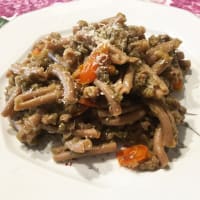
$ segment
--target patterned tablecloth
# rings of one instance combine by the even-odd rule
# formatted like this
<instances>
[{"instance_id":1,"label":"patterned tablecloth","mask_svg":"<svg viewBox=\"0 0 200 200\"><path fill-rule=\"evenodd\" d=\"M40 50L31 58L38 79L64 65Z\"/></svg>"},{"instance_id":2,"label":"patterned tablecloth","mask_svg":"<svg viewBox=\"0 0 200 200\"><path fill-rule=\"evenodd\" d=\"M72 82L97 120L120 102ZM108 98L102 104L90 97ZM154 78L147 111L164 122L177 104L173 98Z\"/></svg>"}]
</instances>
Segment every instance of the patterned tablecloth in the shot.
<instances>
[{"instance_id":1,"label":"patterned tablecloth","mask_svg":"<svg viewBox=\"0 0 200 200\"><path fill-rule=\"evenodd\" d=\"M21 14L25 13L42 8L49 6L55 3L65 3L73 0L0 0L0 27L9 20L10 20ZM191 12L200 17L200 0L141 0L144 1L152 1L152 2L180 8L191 11Z\"/></svg>"}]
</instances>

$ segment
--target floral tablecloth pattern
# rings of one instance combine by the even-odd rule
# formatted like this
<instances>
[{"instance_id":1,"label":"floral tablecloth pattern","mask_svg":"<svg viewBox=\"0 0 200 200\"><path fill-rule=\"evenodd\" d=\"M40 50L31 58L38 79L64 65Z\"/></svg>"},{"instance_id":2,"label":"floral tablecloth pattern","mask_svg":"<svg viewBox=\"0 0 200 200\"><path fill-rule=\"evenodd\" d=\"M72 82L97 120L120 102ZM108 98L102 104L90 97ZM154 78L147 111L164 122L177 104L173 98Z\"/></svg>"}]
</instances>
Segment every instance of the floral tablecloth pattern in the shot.
<instances>
[{"instance_id":1,"label":"floral tablecloth pattern","mask_svg":"<svg viewBox=\"0 0 200 200\"><path fill-rule=\"evenodd\" d=\"M151 0L153 2L162 4L166 4L167 5L176 7L187 10L191 12L200 17L200 0ZM147 0L149 1L151 1L149 0Z\"/></svg>"},{"instance_id":2,"label":"floral tablecloth pattern","mask_svg":"<svg viewBox=\"0 0 200 200\"><path fill-rule=\"evenodd\" d=\"M43 8L51 5L55 3L66 3L73 0L0 0L0 27L7 22L7 21L12 19L19 15L35 10ZM200 17L200 0L141 0L144 1L150 1L156 3L172 6L184 9L189 11Z\"/></svg>"}]
</instances>

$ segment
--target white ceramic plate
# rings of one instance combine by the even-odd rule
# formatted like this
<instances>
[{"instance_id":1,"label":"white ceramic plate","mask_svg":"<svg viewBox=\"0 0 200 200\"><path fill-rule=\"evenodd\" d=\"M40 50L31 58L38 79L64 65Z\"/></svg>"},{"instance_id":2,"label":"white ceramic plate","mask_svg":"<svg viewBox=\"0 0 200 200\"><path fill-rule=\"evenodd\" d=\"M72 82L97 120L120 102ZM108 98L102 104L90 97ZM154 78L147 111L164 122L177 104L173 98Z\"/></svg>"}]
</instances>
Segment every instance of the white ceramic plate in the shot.
<instances>
[{"instance_id":1,"label":"white ceramic plate","mask_svg":"<svg viewBox=\"0 0 200 200\"><path fill-rule=\"evenodd\" d=\"M185 146L179 153L174 153L176 157L170 165L171 170L161 170L154 172L137 173L137 172L125 169L119 166L114 156L106 157L105 161L102 161L102 157L85 159L73 164L72 166L58 165L53 162L50 155L47 150L40 152L26 149L23 145L18 142L10 129L7 119L0 118L0 193L1 199L18 199L22 200L29 199L59 199L63 198L84 199L106 199L110 198L115 199L160 199L164 200L171 199L198 199L199 192L200 168L200 160L199 156L200 148L200 138L189 130L181 130L181 137ZM96 21L103 18L115 15L118 11L126 14L128 20L128 24L142 25L146 27L148 33L167 33L174 37L178 37L183 41L182 48L186 53L186 56L192 60L192 76L187 76L186 90L182 102L187 106L190 113L198 114L200 110L200 104L198 103L200 92L200 46L200 20L188 12L173 8L130 0L106 1L85 1L61 4L24 15L19 17L5 25L0 31L0 65L1 69L0 74L0 107L1 111L4 104L5 72L13 62L21 58L34 42L40 37L53 31L57 31L65 33L70 33L72 26L80 19L84 19L90 21ZM187 115L186 120L190 123L192 127L199 131L198 123L200 119L199 115Z\"/></svg>"}]
</instances>

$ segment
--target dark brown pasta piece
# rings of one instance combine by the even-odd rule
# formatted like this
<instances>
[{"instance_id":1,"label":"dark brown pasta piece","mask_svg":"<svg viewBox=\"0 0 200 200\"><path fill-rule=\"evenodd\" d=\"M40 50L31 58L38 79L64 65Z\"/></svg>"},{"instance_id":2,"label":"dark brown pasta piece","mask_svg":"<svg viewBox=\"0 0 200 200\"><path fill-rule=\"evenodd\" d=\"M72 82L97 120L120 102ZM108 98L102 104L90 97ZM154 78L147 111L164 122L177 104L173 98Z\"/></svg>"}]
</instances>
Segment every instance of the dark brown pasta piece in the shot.
<instances>
[{"instance_id":1,"label":"dark brown pasta piece","mask_svg":"<svg viewBox=\"0 0 200 200\"><path fill-rule=\"evenodd\" d=\"M109 105L109 109L110 113L114 116L117 116L121 114L122 110L120 104L121 103L116 100L116 95L112 89L105 83L97 79L94 82L95 85L102 91L105 96L107 100Z\"/></svg>"},{"instance_id":2,"label":"dark brown pasta piece","mask_svg":"<svg viewBox=\"0 0 200 200\"><path fill-rule=\"evenodd\" d=\"M61 65L57 64L53 64L55 65L51 65L48 70L49 70L49 72L56 76L60 79L61 83L63 86L64 91L63 98L63 102L67 104L74 103L78 100L77 99L75 95L75 89L74 82L69 71L66 71L65 67Z\"/></svg>"},{"instance_id":3,"label":"dark brown pasta piece","mask_svg":"<svg viewBox=\"0 0 200 200\"><path fill-rule=\"evenodd\" d=\"M178 48L181 43L182 42L178 39L172 39L172 40L165 42L161 43L154 47L149 49L146 53L148 62L148 64L152 64L160 58L160 57L159 53L156 52L162 52L169 53L169 52L174 50Z\"/></svg>"},{"instance_id":4,"label":"dark brown pasta piece","mask_svg":"<svg viewBox=\"0 0 200 200\"><path fill-rule=\"evenodd\" d=\"M19 95L21 93L21 89L20 88L16 86L13 90L11 96L10 96L8 101L7 101L6 105L3 110L1 114L5 117L11 116L13 114L14 110L14 103L15 97Z\"/></svg>"},{"instance_id":5,"label":"dark brown pasta piece","mask_svg":"<svg viewBox=\"0 0 200 200\"><path fill-rule=\"evenodd\" d=\"M99 131L94 128L89 128L85 129L77 129L72 133L76 136L88 138L96 138L96 139L100 138L101 134L100 131Z\"/></svg>"},{"instance_id":6,"label":"dark brown pasta piece","mask_svg":"<svg viewBox=\"0 0 200 200\"><path fill-rule=\"evenodd\" d=\"M71 151L77 153L85 153L87 151L91 150L93 145L91 140L89 139L81 139L78 137L73 137L73 139L69 140L64 143L64 146Z\"/></svg>"},{"instance_id":7,"label":"dark brown pasta piece","mask_svg":"<svg viewBox=\"0 0 200 200\"><path fill-rule=\"evenodd\" d=\"M33 91L31 90L17 96L14 101L14 110L17 111L28 109L39 106L45 104L50 103L57 102L60 97L62 96L62 92L59 86L53 84L47 87L42 87Z\"/></svg>"},{"instance_id":8,"label":"dark brown pasta piece","mask_svg":"<svg viewBox=\"0 0 200 200\"><path fill-rule=\"evenodd\" d=\"M174 137L174 133L172 125L168 115L161 105L157 102L153 101L149 101L148 104L151 110L160 121L162 131L163 135L163 145L167 147L171 147L171 148L176 146L176 142Z\"/></svg>"},{"instance_id":9,"label":"dark brown pasta piece","mask_svg":"<svg viewBox=\"0 0 200 200\"><path fill-rule=\"evenodd\" d=\"M163 137L162 130L160 127L156 129L154 134L153 145L153 151L157 157L158 157L161 164L161 167L164 168L168 165L169 160L164 148L163 141Z\"/></svg>"},{"instance_id":10,"label":"dark brown pasta piece","mask_svg":"<svg viewBox=\"0 0 200 200\"><path fill-rule=\"evenodd\" d=\"M76 153L69 151L65 151L54 155L54 157L53 157L56 162L66 162L66 161L78 158L84 157L97 155L102 154L116 152L117 148L117 144L115 142L112 142L108 143L102 144L98 146L93 146L92 149L87 152L82 154L80 153Z\"/></svg>"},{"instance_id":11,"label":"dark brown pasta piece","mask_svg":"<svg viewBox=\"0 0 200 200\"><path fill-rule=\"evenodd\" d=\"M122 114L124 114L136 111L137 110L143 109L145 107L141 104L142 105L138 104L134 104L136 105L133 105L125 107L122 108ZM107 110L99 109L98 108L97 113L100 118L112 117L112 116Z\"/></svg>"},{"instance_id":12,"label":"dark brown pasta piece","mask_svg":"<svg viewBox=\"0 0 200 200\"><path fill-rule=\"evenodd\" d=\"M123 78L122 87L120 91L120 94L129 94L130 92L133 88L133 84L135 71L134 66L131 65L133 64L130 64Z\"/></svg>"},{"instance_id":13,"label":"dark brown pasta piece","mask_svg":"<svg viewBox=\"0 0 200 200\"><path fill-rule=\"evenodd\" d=\"M111 60L113 64L116 64L120 65L124 64L128 62L135 63L138 61L138 58L134 57L130 57L125 54L127 53L125 53L119 49L112 45L107 46L109 47L109 55Z\"/></svg>"},{"instance_id":14,"label":"dark brown pasta piece","mask_svg":"<svg viewBox=\"0 0 200 200\"><path fill-rule=\"evenodd\" d=\"M122 126L135 123L137 121L144 117L146 113L144 109L140 109L138 110L137 110L133 112L119 116L111 118L107 117L103 119L101 119L102 124L108 125L111 126Z\"/></svg>"}]
</instances>

